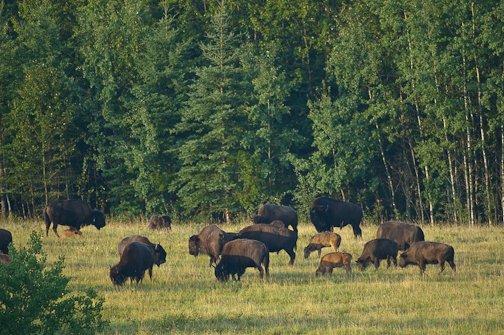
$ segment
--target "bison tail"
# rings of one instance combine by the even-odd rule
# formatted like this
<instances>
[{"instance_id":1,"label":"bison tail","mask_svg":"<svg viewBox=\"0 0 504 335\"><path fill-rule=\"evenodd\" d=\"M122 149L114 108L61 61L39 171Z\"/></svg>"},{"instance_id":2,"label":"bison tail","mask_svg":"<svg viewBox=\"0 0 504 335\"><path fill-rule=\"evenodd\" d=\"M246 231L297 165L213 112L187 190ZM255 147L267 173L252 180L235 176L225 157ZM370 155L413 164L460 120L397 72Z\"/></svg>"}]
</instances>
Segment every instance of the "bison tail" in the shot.
<instances>
[{"instance_id":1,"label":"bison tail","mask_svg":"<svg viewBox=\"0 0 504 335\"><path fill-rule=\"evenodd\" d=\"M419 228L417 232L417 241L425 241L425 239L424 235L423 230Z\"/></svg>"},{"instance_id":2,"label":"bison tail","mask_svg":"<svg viewBox=\"0 0 504 335\"><path fill-rule=\"evenodd\" d=\"M44 219L46 227L46 236L48 236L48 232L51 224L51 219L50 219L48 214L47 212L47 208L44 208Z\"/></svg>"}]
</instances>

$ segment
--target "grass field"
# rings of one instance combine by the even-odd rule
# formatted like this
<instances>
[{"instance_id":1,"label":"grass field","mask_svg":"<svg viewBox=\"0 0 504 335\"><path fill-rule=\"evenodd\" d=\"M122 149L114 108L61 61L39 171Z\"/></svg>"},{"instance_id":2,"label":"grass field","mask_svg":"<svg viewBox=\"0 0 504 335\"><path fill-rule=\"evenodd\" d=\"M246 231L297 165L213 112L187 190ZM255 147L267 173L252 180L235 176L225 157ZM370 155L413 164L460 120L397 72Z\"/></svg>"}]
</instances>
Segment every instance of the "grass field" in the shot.
<instances>
[{"instance_id":1,"label":"grass field","mask_svg":"<svg viewBox=\"0 0 504 335\"><path fill-rule=\"evenodd\" d=\"M271 254L270 281L260 282L257 270L248 269L240 282L218 283L208 265L209 257L200 255L196 258L188 254L188 237L198 232L203 226L194 224L176 225L171 233L147 231L146 225L111 222L99 232L93 227L85 227L81 238L60 240L50 231L49 237L42 240L50 262L60 255L65 255L65 274L71 277L71 287L78 290L91 287L105 298L104 317L109 323L103 334L383 334L504 334L504 230L500 227L465 227L459 226L423 227L427 240L445 242L454 246L457 274L453 273L449 267L439 276L439 266L428 266L425 276L421 277L417 267L386 269L385 261L377 272L371 267L362 272L354 265L352 276L346 277L343 269L336 269L332 277L314 277L319 260L314 252L308 260L303 259L302 250L316 230L309 224L300 225L296 264L292 267L287 265L289 258L286 253ZM167 263L155 269L152 282L146 277L140 286L113 287L108 275L109 266L118 262L117 245L121 238L133 234L142 234L163 245L168 252ZM354 260L360 255L364 243L375 236L376 226L365 226L363 230L363 240L354 240L350 226L338 232L342 237L341 251L352 253ZM1 225L13 233L15 243L18 247L26 244L32 230L43 233L43 222L22 222ZM248 223L244 222L240 225L221 226L225 231L237 231Z\"/></svg>"}]
</instances>

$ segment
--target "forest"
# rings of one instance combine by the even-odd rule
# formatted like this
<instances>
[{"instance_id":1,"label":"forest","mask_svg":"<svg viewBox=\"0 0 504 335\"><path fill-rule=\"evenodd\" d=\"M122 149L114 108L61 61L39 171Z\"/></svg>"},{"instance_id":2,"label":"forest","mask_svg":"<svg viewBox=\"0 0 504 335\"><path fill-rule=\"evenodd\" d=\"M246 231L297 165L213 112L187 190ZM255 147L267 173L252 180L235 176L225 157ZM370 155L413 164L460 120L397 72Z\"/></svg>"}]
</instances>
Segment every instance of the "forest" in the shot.
<instances>
[{"instance_id":1,"label":"forest","mask_svg":"<svg viewBox=\"0 0 504 335\"><path fill-rule=\"evenodd\" d=\"M499 0L168 0L22 0L0 0L0 216L40 217L44 206L55 199L80 198L111 215L135 216L166 212L181 220L233 220L247 216L264 202L292 205L304 215L315 197L325 195L362 205L367 220L402 219L424 223L503 224L504 200L504 2Z\"/></svg>"}]
</instances>

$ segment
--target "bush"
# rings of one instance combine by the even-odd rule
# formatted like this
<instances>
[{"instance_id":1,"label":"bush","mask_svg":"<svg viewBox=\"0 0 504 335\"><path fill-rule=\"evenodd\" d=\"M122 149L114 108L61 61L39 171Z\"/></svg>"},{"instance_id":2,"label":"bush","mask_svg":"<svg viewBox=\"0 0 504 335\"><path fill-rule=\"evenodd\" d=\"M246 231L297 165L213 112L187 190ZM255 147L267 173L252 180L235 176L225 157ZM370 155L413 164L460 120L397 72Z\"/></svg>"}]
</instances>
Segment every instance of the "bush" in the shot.
<instances>
[{"instance_id":1,"label":"bush","mask_svg":"<svg viewBox=\"0 0 504 335\"><path fill-rule=\"evenodd\" d=\"M0 334L92 334L103 327L104 323L102 319L103 298L98 297L94 291L90 290L80 294L72 293L68 288L69 278L63 275L64 261L63 256L51 267L47 266L46 255L42 249L41 238L33 231L27 249L21 249L11 248L12 263L0 266Z\"/></svg>"}]
</instances>

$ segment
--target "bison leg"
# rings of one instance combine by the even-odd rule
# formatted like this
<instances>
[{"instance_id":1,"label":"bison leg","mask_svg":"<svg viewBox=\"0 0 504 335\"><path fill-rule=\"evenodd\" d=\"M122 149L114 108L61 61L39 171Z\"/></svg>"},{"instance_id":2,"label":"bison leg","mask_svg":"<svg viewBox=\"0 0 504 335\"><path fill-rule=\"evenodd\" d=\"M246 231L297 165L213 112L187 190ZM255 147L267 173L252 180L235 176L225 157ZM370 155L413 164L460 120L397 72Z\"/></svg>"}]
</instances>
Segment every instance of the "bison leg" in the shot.
<instances>
[{"instance_id":1,"label":"bison leg","mask_svg":"<svg viewBox=\"0 0 504 335\"><path fill-rule=\"evenodd\" d=\"M355 238L360 237L362 240L362 232L360 226L359 228L359 224L355 225L352 225L353 230Z\"/></svg>"},{"instance_id":2,"label":"bison leg","mask_svg":"<svg viewBox=\"0 0 504 335\"><path fill-rule=\"evenodd\" d=\"M387 269L390 267L391 263L391 258L389 255L387 258Z\"/></svg>"},{"instance_id":3,"label":"bison leg","mask_svg":"<svg viewBox=\"0 0 504 335\"><path fill-rule=\"evenodd\" d=\"M288 254L290 257L289 265L293 266L292 265L294 264L295 258L296 256L294 251L292 250L285 250Z\"/></svg>"},{"instance_id":4,"label":"bison leg","mask_svg":"<svg viewBox=\"0 0 504 335\"><path fill-rule=\"evenodd\" d=\"M351 274L351 268L350 264L345 264L345 266L346 274L349 275Z\"/></svg>"},{"instance_id":5,"label":"bison leg","mask_svg":"<svg viewBox=\"0 0 504 335\"><path fill-rule=\"evenodd\" d=\"M373 260L372 261L374 265L376 270L378 270L378 269L380 265L380 259L376 258Z\"/></svg>"},{"instance_id":6,"label":"bison leg","mask_svg":"<svg viewBox=\"0 0 504 335\"><path fill-rule=\"evenodd\" d=\"M392 262L393 262L395 267L397 268L397 257L396 259L397 255L396 257L392 257Z\"/></svg>"},{"instance_id":7,"label":"bison leg","mask_svg":"<svg viewBox=\"0 0 504 335\"><path fill-rule=\"evenodd\" d=\"M318 251L318 256L320 259L321 255L321 248L319 248Z\"/></svg>"},{"instance_id":8,"label":"bison leg","mask_svg":"<svg viewBox=\"0 0 504 335\"><path fill-rule=\"evenodd\" d=\"M448 260L448 262L450 266L454 273L455 271L456 273L456 266L453 260Z\"/></svg>"},{"instance_id":9,"label":"bison leg","mask_svg":"<svg viewBox=\"0 0 504 335\"><path fill-rule=\"evenodd\" d=\"M421 261L419 264L420 272L421 276L422 274L423 276L426 269L426 265L424 261Z\"/></svg>"},{"instance_id":10,"label":"bison leg","mask_svg":"<svg viewBox=\"0 0 504 335\"><path fill-rule=\"evenodd\" d=\"M262 264L264 267L266 275L266 278L269 279L269 253L266 253L266 254L262 261Z\"/></svg>"},{"instance_id":11,"label":"bison leg","mask_svg":"<svg viewBox=\"0 0 504 335\"><path fill-rule=\"evenodd\" d=\"M151 282L152 280L152 268L151 266L148 270L149 275Z\"/></svg>"},{"instance_id":12,"label":"bison leg","mask_svg":"<svg viewBox=\"0 0 504 335\"><path fill-rule=\"evenodd\" d=\"M264 270L260 264L257 264L256 267L259 271L260 279L263 280L264 274Z\"/></svg>"},{"instance_id":13,"label":"bison leg","mask_svg":"<svg viewBox=\"0 0 504 335\"><path fill-rule=\"evenodd\" d=\"M332 276L333 270L335 268L331 267L328 267L328 270L329 276Z\"/></svg>"},{"instance_id":14,"label":"bison leg","mask_svg":"<svg viewBox=\"0 0 504 335\"><path fill-rule=\"evenodd\" d=\"M439 274L440 274L444 271L445 267L445 261L440 261L442 262L439 262L441 270L440 270Z\"/></svg>"},{"instance_id":15,"label":"bison leg","mask_svg":"<svg viewBox=\"0 0 504 335\"><path fill-rule=\"evenodd\" d=\"M58 235L57 229L58 225L57 224L53 222L53 230L57 237L60 238L59 233Z\"/></svg>"}]
</instances>

